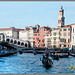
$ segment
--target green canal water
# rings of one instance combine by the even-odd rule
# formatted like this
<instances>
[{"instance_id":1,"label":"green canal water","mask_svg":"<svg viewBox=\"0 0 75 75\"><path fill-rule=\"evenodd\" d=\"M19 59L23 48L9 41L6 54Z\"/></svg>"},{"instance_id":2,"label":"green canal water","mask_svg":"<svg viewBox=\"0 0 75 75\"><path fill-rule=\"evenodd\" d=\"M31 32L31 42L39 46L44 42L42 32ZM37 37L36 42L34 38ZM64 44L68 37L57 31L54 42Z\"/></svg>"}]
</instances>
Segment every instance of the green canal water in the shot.
<instances>
[{"instance_id":1,"label":"green canal water","mask_svg":"<svg viewBox=\"0 0 75 75\"><path fill-rule=\"evenodd\" d=\"M0 74L67 74L65 73L71 74L75 74L75 70L74 69L70 70L69 67L71 66L75 67L75 57L70 56L69 58L61 58L58 60L52 60L53 62L53 66L51 68L47 69L44 67L43 66L41 61L40 60L41 56L42 58L42 54L35 55L31 53L24 53L22 54L17 54L12 56L4 57L0 57Z\"/></svg>"}]
</instances>

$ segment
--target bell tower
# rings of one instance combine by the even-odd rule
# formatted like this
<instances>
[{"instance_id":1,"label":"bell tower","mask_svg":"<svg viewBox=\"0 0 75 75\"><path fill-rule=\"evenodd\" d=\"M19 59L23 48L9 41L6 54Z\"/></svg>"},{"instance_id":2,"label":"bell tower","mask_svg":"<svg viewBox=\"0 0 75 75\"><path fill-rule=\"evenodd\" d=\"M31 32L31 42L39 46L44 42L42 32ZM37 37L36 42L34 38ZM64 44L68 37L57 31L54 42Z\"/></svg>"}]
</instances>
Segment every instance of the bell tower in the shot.
<instances>
[{"instance_id":1,"label":"bell tower","mask_svg":"<svg viewBox=\"0 0 75 75\"><path fill-rule=\"evenodd\" d=\"M63 27L65 22L64 11L63 7L61 5L61 9L59 11L58 22L57 28L58 26L58 28Z\"/></svg>"}]
</instances>

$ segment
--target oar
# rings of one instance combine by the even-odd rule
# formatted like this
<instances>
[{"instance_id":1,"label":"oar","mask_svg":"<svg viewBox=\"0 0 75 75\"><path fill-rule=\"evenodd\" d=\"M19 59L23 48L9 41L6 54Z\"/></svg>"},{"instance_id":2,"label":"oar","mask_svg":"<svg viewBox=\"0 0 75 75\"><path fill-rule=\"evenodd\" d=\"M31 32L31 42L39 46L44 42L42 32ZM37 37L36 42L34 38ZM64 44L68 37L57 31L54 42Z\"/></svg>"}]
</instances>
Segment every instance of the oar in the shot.
<instances>
[{"instance_id":1,"label":"oar","mask_svg":"<svg viewBox=\"0 0 75 75\"><path fill-rule=\"evenodd\" d=\"M41 56L40 58L35 61L32 63L30 64L33 64L42 58Z\"/></svg>"},{"instance_id":2,"label":"oar","mask_svg":"<svg viewBox=\"0 0 75 75\"><path fill-rule=\"evenodd\" d=\"M39 60L38 58L37 60L30 64L33 64Z\"/></svg>"}]
</instances>

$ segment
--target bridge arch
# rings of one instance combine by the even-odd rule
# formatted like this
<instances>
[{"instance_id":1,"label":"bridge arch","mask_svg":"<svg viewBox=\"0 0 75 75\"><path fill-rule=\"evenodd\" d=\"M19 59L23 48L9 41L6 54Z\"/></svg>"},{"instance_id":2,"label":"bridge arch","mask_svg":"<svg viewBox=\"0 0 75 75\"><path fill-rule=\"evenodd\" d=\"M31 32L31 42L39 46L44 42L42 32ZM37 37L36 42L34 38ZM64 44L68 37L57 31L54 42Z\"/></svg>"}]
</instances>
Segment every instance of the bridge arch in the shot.
<instances>
[{"instance_id":1,"label":"bridge arch","mask_svg":"<svg viewBox=\"0 0 75 75\"><path fill-rule=\"evenodd\" d=\"M22 42L21 45L22 46L25 44Z\"/></svg>"},{"instance_id":2,"label":"bridge arch","mask_svg":"<svg viewBox=\"0 0 75 75\"><path fill-rule=\"evenodd\" d=\"M5 40L8 42L10 42L10 39L8 38Z\"/></svg>"},{"instance_id":3,"label":"bridge arch","mask_svg":"<svg viewBox=\"0 0 75 75\"><path fill-rule=\"evenodd\" d=\"M14 40L14 44L17 44L17 42L18 41Z\"/></svg>"},{"instance_id":4,"label":"bridge arch","mask_svg":"<svg viewBox=\"0 0 75 75\"><path fill-rule=\"evenodd\" d=\"M11 38L10 43L13 43L13 39L12 40Z\"/></svg>"},{"instance_id":5,"label":"bridge arch","mask_svg":"<svg viewBox=\"0 0 75 75\"><path fill-rule=\"evenodd\" d=\"M27 47L27 43L25 43L25 47Z\"/></svg>"},{"instance_id":6,"label":"bridge arch","mask_svg":"<svg viewBox=\"0 0 75 75\"><path fill-rule=\"evenodd\" d=\"M18 41L18 45L20 45L20 41Z\"/></svg>"}]
</instances>

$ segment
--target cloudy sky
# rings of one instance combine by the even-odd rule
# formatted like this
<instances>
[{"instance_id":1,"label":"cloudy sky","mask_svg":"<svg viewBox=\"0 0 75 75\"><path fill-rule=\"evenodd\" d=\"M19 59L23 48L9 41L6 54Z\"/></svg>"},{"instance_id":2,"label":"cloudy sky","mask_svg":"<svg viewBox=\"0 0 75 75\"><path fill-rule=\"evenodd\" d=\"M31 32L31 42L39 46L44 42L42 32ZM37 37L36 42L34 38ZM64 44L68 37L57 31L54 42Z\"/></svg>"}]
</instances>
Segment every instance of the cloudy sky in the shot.
<instances>
[{"instance_id":1,"label":"cloudy sky","mask_svg":"<svg viewBox=\"0 0 75 75\"><path fill-rule=\"evenodd\" d=\"M24 28L28 26L36 26L34 25L39 24L41 26L48 26L52 28L55 27L57 27L58 19L59 11L61 7L61 5L63 6L65 19L65 23L66 25L70 24L75 23L75 2L71 1L73 2L69 1L71 2L67 1L52 1L54 2L50 1L27 1L29 2L25 1L23 2L19 1L15 2L17 1L13 2L15 1L10 2L12 1L8 2L10 1L4 2L5 1L1 2L0 3L0 28L6 28L13 27L20 28Z\"/></svg>"}]
</instances>

